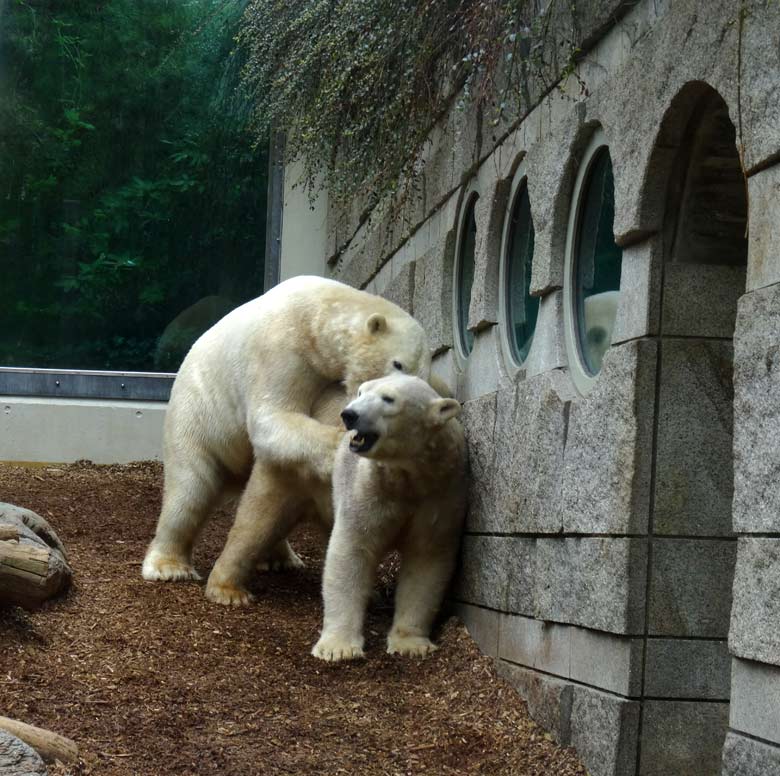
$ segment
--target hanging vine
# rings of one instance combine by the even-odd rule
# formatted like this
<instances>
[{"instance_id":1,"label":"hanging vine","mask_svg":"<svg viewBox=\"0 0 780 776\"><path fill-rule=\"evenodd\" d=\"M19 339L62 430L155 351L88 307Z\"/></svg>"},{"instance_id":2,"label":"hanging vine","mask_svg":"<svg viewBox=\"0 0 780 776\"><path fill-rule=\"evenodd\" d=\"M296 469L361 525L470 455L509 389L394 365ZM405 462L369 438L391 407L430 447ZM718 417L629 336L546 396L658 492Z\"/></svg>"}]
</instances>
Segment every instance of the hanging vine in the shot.
<instances>
[{"instance_id":1,"label":"hanging vine","mask_svg":"<svg viewBox=\"0 0 780 776\"><path fill-rule=\"evenodd\" d=\"M481 110L490 126L522 116L533 96L551 87L574 64L578 51L575 7L571 0L482 0L252 0L246 10L238 39L248 58L242 80L253 101L253 132L258 143L266 143L272 126L287 130L287 162L300 161L303 167L302 181L313 195L324 186L332 199L348 202L358 194L368 197L369 207L402 184L413 185L422 168L420 161L432 128L455 105Z\"/></svg>"}]
</instances>

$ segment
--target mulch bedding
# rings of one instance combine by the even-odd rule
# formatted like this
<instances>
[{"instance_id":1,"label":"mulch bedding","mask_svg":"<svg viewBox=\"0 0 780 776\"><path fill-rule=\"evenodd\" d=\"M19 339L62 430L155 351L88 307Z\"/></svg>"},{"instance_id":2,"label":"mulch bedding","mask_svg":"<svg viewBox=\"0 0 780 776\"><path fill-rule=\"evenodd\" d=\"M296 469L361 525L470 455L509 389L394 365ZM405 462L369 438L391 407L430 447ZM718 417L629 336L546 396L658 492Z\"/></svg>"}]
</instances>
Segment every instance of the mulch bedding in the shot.
<instances>
[{"instance_id":1,"label":"mulch bedding","mask_svg":"<svg viewBox=\"0 0 780 776\"><path fill-rule=\"evenodd\" d=\"M392 615L392 563L384 565L379 581L381 600L373 605L367 622L367 660L328 666L308 654L318 635L321 615L319 584L325 542L314 532L301 528L292 543L307 563L306 570L258 575L254 588L258 603L247 609L228 609L207 602L200 584L151 584L140 579L140 561L156 524L163 472L157 463L99 467L85 462L70 466L34 468L0 465L0 499L32 509L51 521L67 548L76 579L68 594L31 614L16 608L0 609L0 713L54 730L77 740L83 757L78 766L55 773L163 776L210 774L357 774L368 776L473 774L574 776L586 774L572 750L561 749L529 718L523 701L495 672L491 659L481 655L458 620L448 619L436 633L442 649L426 660L387 656L383 643ZM196 565L207 572L222 546L232 515L223 509L211 520L197 550Z\"/></svg>"}]
</instances>

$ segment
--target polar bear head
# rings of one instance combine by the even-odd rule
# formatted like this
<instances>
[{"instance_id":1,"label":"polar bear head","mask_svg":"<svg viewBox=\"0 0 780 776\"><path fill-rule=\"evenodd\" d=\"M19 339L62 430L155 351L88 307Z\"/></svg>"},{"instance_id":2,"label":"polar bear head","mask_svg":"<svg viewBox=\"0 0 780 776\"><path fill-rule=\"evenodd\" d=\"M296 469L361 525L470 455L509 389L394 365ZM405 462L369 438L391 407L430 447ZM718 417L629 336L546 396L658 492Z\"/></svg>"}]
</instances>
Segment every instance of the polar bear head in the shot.
<instances>
[{"instance_id":1,"label":"polar bear head","mask_svg":"<svg viewBox=\"0 0 780 776\"><path fill-rule=\"evenodd\" d=\"M443 398L425 381L415 376L397 374L363 383L359 388L357 398L350 402L341 414L346 428L351 432L349 446L351 451L372 459L386 460L413 459L419 457L431 443L436 432L460 413L461 408L457 399Z\"/></svg>"},{"instance_id":2,"label":"polar bear head","mask_svg":"<svg viewBox=\"0 0 780 776\"><path fill-rule=\"evenodd\" d=\"M399 309L398 314L371 313L361 324L349 351L344 382L348 395L355 396L358 388L364 382L393 374L415 375L427 380L430 374L431 358L426 336L422 326L413 318Z\"/></svg>"}]
</instances>

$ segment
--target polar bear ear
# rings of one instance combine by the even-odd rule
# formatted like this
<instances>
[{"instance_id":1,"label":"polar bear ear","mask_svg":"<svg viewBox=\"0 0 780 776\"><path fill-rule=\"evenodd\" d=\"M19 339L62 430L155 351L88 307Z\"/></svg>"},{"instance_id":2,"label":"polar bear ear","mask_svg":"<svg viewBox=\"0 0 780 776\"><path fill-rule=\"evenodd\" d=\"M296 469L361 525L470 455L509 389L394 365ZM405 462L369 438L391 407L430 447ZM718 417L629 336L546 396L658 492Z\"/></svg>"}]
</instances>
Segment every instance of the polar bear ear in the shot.
<instances>
[{"instance_id":1,"label":"polar bear ear","mask_svg":"<svg viewBox=\"0 0 780 776\"><path fill-rule=\"evenodd\" d=\"M435 425L442 425L447 421L459 415L461 411L461 405L456 399L448 398L443 398L432 401L429 410L429 416Z\"/></svg>"},{"instance_id":2,"label":"polar bear ear","mask_svg":"<svg viewBox=\"0 0 780 776\"><path fill-rule=\"evenodd\" d=\"M387 322L385 316L374 312L374 314L370 315L366 322L366 329L371 334L378 334L387 330Z\"/></svg>"}]
</instances>

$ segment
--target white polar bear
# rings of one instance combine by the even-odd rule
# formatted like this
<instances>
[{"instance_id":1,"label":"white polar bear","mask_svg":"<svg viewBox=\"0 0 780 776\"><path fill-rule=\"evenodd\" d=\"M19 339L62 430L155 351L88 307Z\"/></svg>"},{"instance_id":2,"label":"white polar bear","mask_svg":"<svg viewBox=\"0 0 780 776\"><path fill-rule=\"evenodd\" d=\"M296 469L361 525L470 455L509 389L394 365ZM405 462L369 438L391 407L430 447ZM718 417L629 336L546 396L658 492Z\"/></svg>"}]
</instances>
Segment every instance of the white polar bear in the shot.
<instances>
[{"instance_id":1,"label":"white polar bear","mask_svg":"<svg viewBox=\"0 0 780 776\"><path fill-rule=\"evenodd\" d=\"M262 296L233 310L197 340L183 361L172 390L164 427L163 456L165 476L162 508L155 536L144 559L142 574L148 580L198 579L190 558L194 542L208 514L230 482L244 483L265 467L277 467L313 481L328 482L332 473L333 453L344 432L310 417L317 398L334 382L342 383L348 395L353 395L361 383L397 370L428 378L431 358L422 326L398 306L381 298L328 279L303 276L284 281Z\"/></svg>"},{"instance_id":2,"label":"white polar bear","mask_svg":"<svg viewBox=\"0 0 780 776\"><path fill-rule=\"evenodd\" d=\"M346 426L353 431L342 442L336 454L333 483L335 522L327 550L323 580L324 620L321 636L311 654L328 662L363 657L363 623L376 569L389 549L399 549L401 558L394 619L387 641L387 652L421 657L437 649L428 636L455 565L466 504L466 450L463 429L456 417L461 409L456 399L442 398L425 382L415 377L396 375L362 384L357 398L341 413Z\"/></svg>"}]
</instances>

